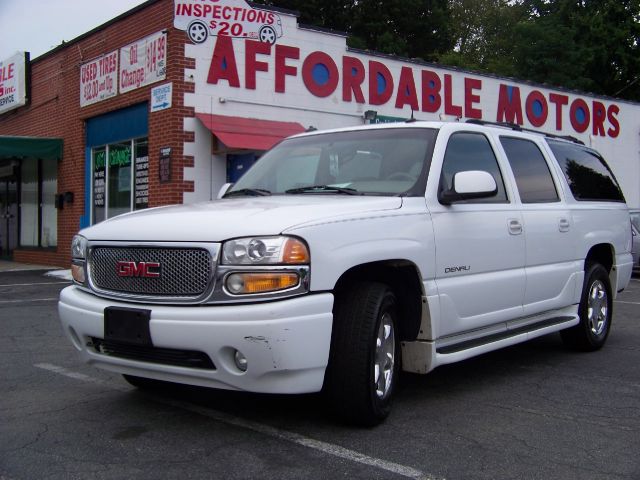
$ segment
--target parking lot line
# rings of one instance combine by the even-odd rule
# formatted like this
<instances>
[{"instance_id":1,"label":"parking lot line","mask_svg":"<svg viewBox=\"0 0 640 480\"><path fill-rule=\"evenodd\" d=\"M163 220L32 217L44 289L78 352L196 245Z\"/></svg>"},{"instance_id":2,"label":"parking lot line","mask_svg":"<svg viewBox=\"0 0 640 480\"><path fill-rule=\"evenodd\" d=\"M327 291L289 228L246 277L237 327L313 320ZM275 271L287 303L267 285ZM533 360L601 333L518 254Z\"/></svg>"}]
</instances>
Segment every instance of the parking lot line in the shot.
<instances>
[{"instance_id":1,"label":"parking lot line","mask_svg":"<svg viewBox=\"0 0 640 480\"><path fill-rule=\"evenodd\" d=\"M8 304L29 303L33 302L52 301L58 301L60 297L52 297L50 298L40 298L32 299L10 300L6 300L0 301L0 304Z\"/></svg>"},{"instance_id":2,"label":"parking lot line","mask_svg":"<svg viewBox=\"0 0 640 480\"><path fill-rule=\"evenodd\" d=\"M615 303L627 304L640 305L640 302L623 301L619 300L614 300L614 304Z\"/></svg>"},{"instance_id":3,"label":"parking lot line","mask_svg":"<svg viewBox=\"0 0 640 480\"><path fill-rule=\"evenodd\" d=\"M72 282L68 281L59 281L55 282L41 282L27 283L5 284L0 284L0 287L9 287L22 286L43 285L50 285L65 284L69 284Z\"/></svg>"},{"instance_id":4,"label":"parking lot line","mask_svg":"<svg viewBox=\"0 0 640 480\"><path fill-rule=\"evenodd\" d=\"M224 413L213 409L201 407L184 402L158 398L152 398L157 402L204 416L229 425L253 431L267 436L299 445L330 455L390 472L403 477L419 480L445 480L441 477L436 477L425 473L417 469L363 454L337 445L307 437L296 433L284 430ZM53 373L84 382L96 384L120 391L131 391L129 387L120 387L69 369L49 363L40 363L33 366Z\"/></svg>"}]
</instances>

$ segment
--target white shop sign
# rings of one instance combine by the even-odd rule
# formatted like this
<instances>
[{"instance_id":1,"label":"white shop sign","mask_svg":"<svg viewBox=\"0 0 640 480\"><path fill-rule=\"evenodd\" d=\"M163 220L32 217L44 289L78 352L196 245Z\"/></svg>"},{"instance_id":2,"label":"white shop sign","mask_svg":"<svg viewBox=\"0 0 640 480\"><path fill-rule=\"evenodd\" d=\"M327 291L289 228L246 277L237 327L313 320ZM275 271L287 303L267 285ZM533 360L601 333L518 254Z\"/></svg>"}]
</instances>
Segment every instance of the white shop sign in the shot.
<instances>
[{"instance_id":1,"label":"white shop sign","mask_svg":"<svg viewBox=\"0 0 640 480\"><path fill-rule=\"evenodd\" d=\"M81 65L80 70L80 105L83 107L116 96L118 83L117 77L118 69L118 51L116 50Z\"/></svg>"},{"instance_id":2,"label":"white shop sign","mask_svg":"<svg viewBox=\"0 0 640 480\"><path fill-rule=\"evenodd\" d=\"M167 35L162 32L157 32L120 49L120 63L119 84L120 92L123 93L148 85L166 78L167 57Z\"/></svg>"},{"instance_id":3,"label":"white shop sign","mask_svg":"<svg viewBox=\"0 0 640 480\"><path fill-rule=\"evenodd\" d=\"M26 90L26 69L27 57L24 52L17 52L7 59L0 61L0 114L19 107L25 105L27 97Z\"/></svg>"},{"instance_id":4,"label":"white shop sign","mask_svg":"<svg viewBox=\"0 0 640 480\"><path fill-rule=\"evenodd\" d=\"M151 91L151 104L150 111L154 112L166 109L171 108L172 104L172 83L168 83L152 88Z\"/></svg>"}]
</instances>

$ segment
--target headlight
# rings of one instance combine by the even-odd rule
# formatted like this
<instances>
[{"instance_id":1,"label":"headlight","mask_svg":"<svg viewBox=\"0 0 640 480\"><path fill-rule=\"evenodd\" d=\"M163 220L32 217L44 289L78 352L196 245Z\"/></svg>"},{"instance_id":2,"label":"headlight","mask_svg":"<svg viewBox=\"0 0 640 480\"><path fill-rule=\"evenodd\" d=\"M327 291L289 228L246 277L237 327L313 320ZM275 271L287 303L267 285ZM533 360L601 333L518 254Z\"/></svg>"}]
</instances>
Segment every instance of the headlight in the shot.
<instances>
[{"instance_id":1,"label":"headlight","mask_svg":"<svg viewBox=\"0 0 640 480\"><path fill-rule=\"evenodd\" d=\"M86 253L87 241L85 237L79 235L75 235L72 240L71 247L71 255L73 259L77 259L84 260L86 257Z\"/></svg>"},{"instance_id":2,"label":"headlight","mask_svg":"<svg viewBox=\"0 0 640 480\"><path fill-rule=\"evenodd\" d=\"M86 280L85 269L85 264L87 245L87 239L79 235L75 235L72 240L71 247L71 252L72 260L71 271L74 281L80 284L84 284Z\"/></svg>"},{"instance_id":3,"label":"headlight","mask_svg":"<svg viewBox=\"0 0 640 480\"><path fill-rule=\"evenodd\" d=\"M301 265L308 264L310 259L308 248L304 242L296 238L292 237L281 236L279 237L264 237L244 238L232 240L225 243L223 247L222 258L222 263L226 265Z\"/></svg>"}]
</instances>

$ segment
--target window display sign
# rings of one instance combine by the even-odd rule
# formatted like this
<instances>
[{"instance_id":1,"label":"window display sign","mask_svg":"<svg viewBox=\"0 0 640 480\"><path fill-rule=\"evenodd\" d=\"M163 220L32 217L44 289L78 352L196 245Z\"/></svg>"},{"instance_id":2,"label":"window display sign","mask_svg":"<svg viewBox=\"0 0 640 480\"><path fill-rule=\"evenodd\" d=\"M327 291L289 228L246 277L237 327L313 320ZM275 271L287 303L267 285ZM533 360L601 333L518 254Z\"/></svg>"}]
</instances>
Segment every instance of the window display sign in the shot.
<instances>
[{"instance_id":1,"label":"window display sign","mask_svg":"<svg viewBox=\"0 0 640 480\"><path fill-rule=\"evenodd\" d=\"M123 93L148 85L166 78L167 46L167 35L161 31L120 49L120 63L121 63L119 76L120 92Z\"/></svg>"},{"instance_id":2,"label":"window display sign","mask_svg":"<svg viewBox=\"0 0 640 480\"><path fill-rule=\"evenodd\" d=\"M171 147L165 147L160 149L159 164L159 178L161 183L169 182L171 179Z\"/></svg>"},{"instance_id":3,"label":"window display sign","mask_svg":"<svg viewBox=\"0 0 640 480\"><path fill-rule=\"evenodd\" d=\"M103 209L105 205L105 184L106 162L106 151L104 148L94 152L93 187L93 204L95 208Z\"/></svg>"},{"instance_id":4,"label":"window display sign","mask_svg":"<svg viewBox=\"0 0 640 480\"><path fill-rule=\"evenodd\" d=\"M25 105L27 100L26 77L26 72L30 54L22 52L18 52L7 59L0 61L0 114L19 107Z\"/></svg>"},{"instance_id":5,"label":"window display sign","mask_svg":"<svg viewBox=\"0 0 640 480\"><path fill-rule=\"evenodd\" d=\"M149 193L149 158L147 154L146 156L135 158L135 209L140 209L148 207Z\"/></svg>"},{"instance_id":6,"label":"window display sign","mask_svg":"<svg viewBox=\"0 0 640 480\"><path fill-rule=\"evenodd\" d=\"M104 55L84 64L80 68L80 102L81 108L112 97L117 94L118 50Z\"/></svg>"}]
</instances>

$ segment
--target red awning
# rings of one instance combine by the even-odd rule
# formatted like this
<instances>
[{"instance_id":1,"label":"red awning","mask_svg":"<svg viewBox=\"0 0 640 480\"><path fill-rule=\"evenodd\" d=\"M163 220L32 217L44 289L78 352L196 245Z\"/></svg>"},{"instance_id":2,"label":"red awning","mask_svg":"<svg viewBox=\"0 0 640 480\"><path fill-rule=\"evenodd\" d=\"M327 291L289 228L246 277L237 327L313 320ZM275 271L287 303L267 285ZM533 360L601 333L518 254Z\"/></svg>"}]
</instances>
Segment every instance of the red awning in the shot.
<instances>
[{"instance_id":1,"label":"red awning","mask_svg":"<svg viewBox=\"0 0 640 480\"><path fill-rule=\"evenodd\" d=\"M217 137L228 147L233 148L253 150L267 150L284 138L306 131L301 124L294 122L285 122L207 114L196 113L196 117Z\"/></svg>"}]
</instances>

